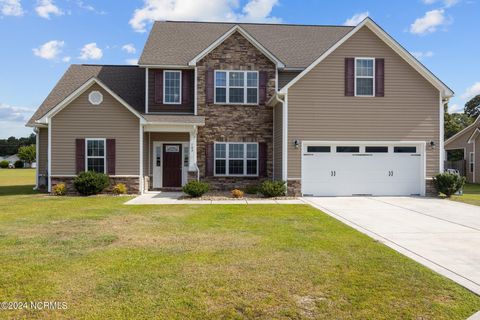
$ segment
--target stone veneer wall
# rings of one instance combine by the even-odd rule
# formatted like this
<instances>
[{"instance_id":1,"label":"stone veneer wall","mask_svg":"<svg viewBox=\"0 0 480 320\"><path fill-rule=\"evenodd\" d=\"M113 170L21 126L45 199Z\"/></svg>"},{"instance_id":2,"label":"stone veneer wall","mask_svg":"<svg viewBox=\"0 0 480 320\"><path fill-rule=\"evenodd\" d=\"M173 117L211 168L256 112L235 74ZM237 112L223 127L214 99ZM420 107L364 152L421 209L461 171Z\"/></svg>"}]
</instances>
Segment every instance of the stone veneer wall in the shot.
<instances>
[{"instance_id":1,"label":"stone veneer wall","mask_svg":"<svg viewBox=\"0 0 480 320\"><path fill-rule=\"evenodd\" d=\"M438 195L438 193L435 187L434 188L433 180L431 179L426 179L426 186L425 195L429 197L437 197Z\"/></svg>"},{"instance_id":2,"label":"stone veneer wall","mask_svg":"<svg viewBox=\"0 0 480 320\"><path fill-rule=\"evenodd\" d=\"M198 115L205 116L205 126L199 127L197 141L197 156L200 175L200 180L207 181L213 189L230 189L251 184L256 184L266 179L272 179L273 173L273 109L264 105L220 105L206 104L205 86L206 72L209 67L215 70L262 70L267 72L267 87L266 102L270 99L275 92L275 74L276 66L247 40L237 32L232 35L200 61L197 65L197 90ZM205 149L207 143L220 142L267 142L267 177L254 178L250 177L205 177L205 170L206 160Z\"/></svg>"},{"instance_id":3,"label":"stone veneer wall","mask_svg":"<svg viewBox=\"0 0 480 320\"><path fill-rule=\"evenodd\" d=\"M110 193L114 185L118 183L124 183L127 187L127 193L132 194L139 194L140 192L139 177L110 177L110 186L106 189L105 189L103 193ZM52 187L60 183L65 183L67 189L67 193L71 194L75 194L77 193L73 185L73 181L74 177L58 177L52 176L51 179Z\"/></svg>"},{"instance_id":4,"label":"stone veneer wall","mask_svg":"<svg viewBox=\"0 0 480 320\"><path fill-rule=\"evenodd\" d=\"M287 183L287 195L289 196L293 196L297 197L302 196L301 191L301 180L288 180Z\"/></svg>"}]
</instances>

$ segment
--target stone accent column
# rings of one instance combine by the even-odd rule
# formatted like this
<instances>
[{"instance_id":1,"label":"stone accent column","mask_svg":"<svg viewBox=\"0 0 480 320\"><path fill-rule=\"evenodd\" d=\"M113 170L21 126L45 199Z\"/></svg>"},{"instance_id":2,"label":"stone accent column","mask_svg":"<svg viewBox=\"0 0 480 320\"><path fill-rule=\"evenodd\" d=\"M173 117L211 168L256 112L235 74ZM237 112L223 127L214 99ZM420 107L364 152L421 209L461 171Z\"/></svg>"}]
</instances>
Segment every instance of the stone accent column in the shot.
<instances>
[{"instance_id":1,"label":"stone accent column","mask_svg":"<svg viewBox=\"0 0 480 320\"><path fill-rule=\"evenodd\" d=\"M433 179L426 179L425 196L430 197L437 197L438 195L438 193L433 183Z\"/></svg>"},{"instance_id":2,"label":"stone accent column","mask_svg":"<svg viewBox=\"0 0 480 320\"><path fill-rule=\"evenodd\" d=\"M302 196L301 191L301 180L288 180L287 183L287 195L292 196L298 197Z\"/></svg>"}]
</instances>

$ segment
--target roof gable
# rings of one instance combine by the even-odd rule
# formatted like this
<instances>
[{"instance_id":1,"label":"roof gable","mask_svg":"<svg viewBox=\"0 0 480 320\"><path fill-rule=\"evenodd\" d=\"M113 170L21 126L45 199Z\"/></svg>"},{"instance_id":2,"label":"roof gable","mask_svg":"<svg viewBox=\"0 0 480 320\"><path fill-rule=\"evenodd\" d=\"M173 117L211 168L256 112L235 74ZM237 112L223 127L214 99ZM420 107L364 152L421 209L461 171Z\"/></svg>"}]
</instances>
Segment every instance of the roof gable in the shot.
<instances>
[{"instance_id":1,"label":"roof gable","mask_svg":"<svg viewBox=\"0 0 480 320\"><path fill-rule=\"evenodd\" d=\"M197 55L191 60L187 63L191 66L196 66L197 62L204 58L205 56L216 48L236 32L240 34L246 39L255 47L274 63L278 68L283 68L285 67L284 63L280 61L277 57L268 50L247 32L243 28L238 25L236 25L233 27L216 40L210 45Z\"/></svg>"},{"instance_id":2,"label":"roof gable","mask_svg":"<svg viewBox=\"0 0 480 320\"><path fill-rule=\"evenodd\" d=\"M344 43L360 30L363 28L368 28L392 49L411 66L418 72L436 88L442 93L442 97L449 97L453 96L453 91L448 87L430 71L397 42L373 21L369 18L366 18L353 29L321 55L311 64L297 76L280 90L280 93L286 94L289 88L324 60Z\"/></svg>"},{"instance_id":3,"label":"roof gable","mask_svg":"<svg viewBox=\"0 0 480 320\"><path fill-rule=\"evenodd\" d=\"M116 66L94 65L71 65L46 98L28 122L26 126L34 126L35 122L60 103L89 80L94 77L100 81L129 105L139 113L143 112L145 104L145 70L132 66Z\"/></svg>"},{"instance_id":4,"label":"roof gable","mask_svg":"<svg viewBox=\"0 0 480 320\"><path fill-rule=\"evenodd\" d=\"M457 133L445 141L445 146L446 146L460 137L466 133L470 130L480 125L480 117L477 117L477 118L473 123Z\"/></svg>"},{"instance_id":5,"label":"roof gable","mask_svg":"<svg viewBox=\"0 0 480 320\"><path fill-rule=\"evenodd\" d=\"M480 133L480 129L478 128L476 128L470 137L469 136L468 143L474 143L474 142L479 135Z\"/></svg>"}]
</instances>

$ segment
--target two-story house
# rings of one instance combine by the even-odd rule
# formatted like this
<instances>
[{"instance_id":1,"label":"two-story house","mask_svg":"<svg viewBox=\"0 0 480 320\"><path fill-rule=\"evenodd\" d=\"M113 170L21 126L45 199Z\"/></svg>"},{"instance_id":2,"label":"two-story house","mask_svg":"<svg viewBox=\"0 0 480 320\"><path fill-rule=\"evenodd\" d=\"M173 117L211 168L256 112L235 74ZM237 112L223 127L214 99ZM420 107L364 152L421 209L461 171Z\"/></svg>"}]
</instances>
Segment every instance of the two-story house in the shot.
<instances>
[{"instance_id":1,"label":"two-story house","mask_svg":"<svg viewBox=\"0 0 480 320\"><path fill-rule=\"evenodd\" d=\"M191 179L207 181L215 188L226 189L259 183L267 178L287 181L289 193L308 195L395 195L426 194L431 189L431 177L443 169L443 105L454 93L368 17L356 27L273 24L182 22L158 22L154 24L137 66L73 65L69 68L27 124L37 131L37 187L50 187L64 181L70 188L73 177L81 171L92 170L108 173L113 183L125 182L131 192L162 188L178 188Z\"/></svg>"}]
</instances>

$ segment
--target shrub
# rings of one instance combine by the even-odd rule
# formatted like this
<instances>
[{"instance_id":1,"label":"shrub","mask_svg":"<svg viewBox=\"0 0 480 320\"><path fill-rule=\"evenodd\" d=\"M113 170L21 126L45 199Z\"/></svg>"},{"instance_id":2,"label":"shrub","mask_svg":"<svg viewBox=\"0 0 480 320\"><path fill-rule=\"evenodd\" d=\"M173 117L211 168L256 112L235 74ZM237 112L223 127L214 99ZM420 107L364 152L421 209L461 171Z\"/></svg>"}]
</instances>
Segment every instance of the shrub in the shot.
<instances>
[{"instance_id":1,"label":"shrub","mask_svg":"<svg viewBox=\"0 0 480 320\"><path fill-rule=\"evenodd\" d=\"M52 187L52 193L57 196L64 196L66 193L66 185L64 183L60 183L55 185Z\"/></svg>"},{"instance_id":2,"label":"shrub","mask_svg":"<svg viewBox=\"0 0 480 320\"><path fill-rule=\"evenodd\" d=\"M244 194L244 192L238 189L233 189L231 192L231 193L234 198L243 198Z\"/></svg>"},{"instance_id":3,"label":"shrub","mask_svg":"<svg viewBox=\"0 0 480 320\"><path fill-rule=\"evenodd\" d=\"M8 168L9 164L10 163L6 160L2 160L1 162L0 160L0 168L4 168L2 169Z\"/></svg>"},{"instance_id":4,"label":"shrub","mask_svg":"<svg viewBox=\"0 0 480 320\"><path fill-rule=\"evenodd\" d=\"M14 166L16 168L24 168L24 162L20 160L16 160L18 161L15 161Z\"/></svg>"},{"instance_id":5,"label":"shrub","mask_svg":"<svg viewBox=\"0 0 480 320\"><path fill-rule=\"evenodd\" d=\"M183 192L193 197L199 197L209 191L209 187L208 183L198 181L194 180L187 183L182 189Z\"/></svg>"},{"instance_id":6,"label":"shrub","mask_svg":"<svg viewBox=\"0 0 480 320\"><path fill-rule=\"evenodd\" d=\"M286 192L286 182L282 181L271 181L267 180L262 183L259 190L262 195L266 197L272 197L283 196Z\"/></svg>"},{"instance_id":7,"label":"shrub","mask_svg":"<svg viewBox=\"0 0 480 320\"><path fill-rule=\"evenodd\" d=\"M433 177L433 182L435 187L437 191L444 194L449 198L463 187L465 183L465 179L466 178L454 173L440 173Z\"/></svg>"},{"instance_id":8,"label":"shrub","mask_svg":"<svg viewBox=\"0 0 480 320\"><path fill-rule=\"evenodd\" d=\"M113 188L112 192L116 195L125 194L127 193L127 188L125 184L121 183L117 183Z\"/></svg>"},{"instance_id":9,"label":"shrub","mask_svg":"<svg viewBox=\"0 0 480 320\"><path fill-rule=\"evenodd\" d=\"M99 173L92 171L85 172L81 172L78 176L74 178L74 186L77 191L81 194L86 196L91 195L97 194L103 191L109 184L109 177L103 173Z\"/></svg>"},{"instance_id":10,"label":"shrub","mask_svg":"<svg viewBox=\"0 0 480 320\"><path fill-rule=\"evenodd\" d=\"M247 194L254 195L258 193L259 191L259 186L257 185L247 185L244 189L243 191Z\"/></svg>"}]
</instances>

